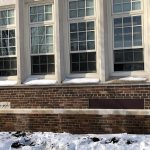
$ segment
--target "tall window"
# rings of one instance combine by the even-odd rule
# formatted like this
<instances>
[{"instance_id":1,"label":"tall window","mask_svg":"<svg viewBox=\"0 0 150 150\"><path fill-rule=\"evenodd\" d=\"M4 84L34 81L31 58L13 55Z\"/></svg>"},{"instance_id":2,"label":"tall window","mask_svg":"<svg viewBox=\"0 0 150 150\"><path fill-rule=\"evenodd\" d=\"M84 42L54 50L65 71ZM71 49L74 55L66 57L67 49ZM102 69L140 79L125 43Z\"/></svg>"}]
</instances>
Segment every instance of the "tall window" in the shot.
<instances>
[{"instance_id":1,"label":"tall window","mask_svg":"<svg viewBox=\"0 0 150 150\"><path fill-rule=\"evenodd\" d=\"M55 68L54 47L54 30L52 18L52 11L53 13L52 7L53 9L52 4L46 4L48 5L31 6L30 9L30 30L31 48L31 73L34 75L48 74L52 74L55 72Z\"/></svg>"},{"instance_id":2,"label":"tall window","mask_svg":"<svg viewBox=\"0 0 150 150\"><path fill-rule=\"evenodd\" d=\"M10 9L6 10L0 11L0 76L13 76L17 75L17 68L16 51L16 41L15 24L15 10L13 9Z\"/></svg>"},{"instance_id":3,"label":"tall window","mask_svg":"<svg viewBox=\"0 0 150 150\"><path fill-rule=\"evenodd\" d=\"M85 73L96 72L96 58L95 39L95 22L94 17L92 20L91 17L94 16L94 0L77 0L71 1L73 0L69 1L69 24L70 28L69 32L70 38L70 69L71 73ZM75 18L75 20L72 20L72 18ZM90 20L89 18L90 16Z\"/></svg>"},{"instance_id":4,"label":"tall window","mask_svg":"<svg viewBox=\"0 0 150 150\"><path fill-rule=\"evenodd\" d=\"M123 12L126 11L131 11L134 13L134 10L141 10L141 2L140 0L134 1L133 0L131 1L113 0L113 13L113 35L114 43L113 41L114 59L114 71L129 71L144 70L144 64L143 49L143 45L142 34L143 36L142 27L142 16L140 13L131 15L119 14L118 13L116 17L115 14L115 13L120 11L118 11L114 10L114 7L116 7L116 5L121 5ZM136 9L132 9L136 7Z\"/></svg>"}]
</instances>

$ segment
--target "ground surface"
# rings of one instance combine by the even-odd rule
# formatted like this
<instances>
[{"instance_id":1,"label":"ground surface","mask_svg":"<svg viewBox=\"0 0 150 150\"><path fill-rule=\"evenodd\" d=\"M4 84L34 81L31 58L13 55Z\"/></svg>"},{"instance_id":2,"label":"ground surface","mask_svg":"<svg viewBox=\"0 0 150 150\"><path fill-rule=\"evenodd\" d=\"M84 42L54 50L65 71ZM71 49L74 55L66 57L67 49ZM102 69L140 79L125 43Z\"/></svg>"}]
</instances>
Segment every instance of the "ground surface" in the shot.
<instances>
[{"instance_id":1,"label":"ground surface","mask_svg":"<svg viewBox=\"0 0 150 150\"><path fill-rule=\"evenodd\" d=\"M108 135L74 135L66 133L60 133L62 134L56 133L43 133L37 132L39 133L33 133L13 132L9 133L5 132L0 132L0 150L16 150L14 149L21 150L150 150L150 135L130 135L126 134Z\"/></svg>"}]
</instances>

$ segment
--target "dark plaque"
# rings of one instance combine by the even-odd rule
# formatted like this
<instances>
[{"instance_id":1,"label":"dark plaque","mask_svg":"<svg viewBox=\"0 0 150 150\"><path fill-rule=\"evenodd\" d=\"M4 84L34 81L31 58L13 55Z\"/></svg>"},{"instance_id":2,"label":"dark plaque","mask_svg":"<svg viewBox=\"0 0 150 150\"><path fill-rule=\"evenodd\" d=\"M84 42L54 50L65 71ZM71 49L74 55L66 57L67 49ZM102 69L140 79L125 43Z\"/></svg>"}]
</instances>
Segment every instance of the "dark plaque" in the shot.
<instances>
[{"instance_id":1,"label":"dark plaque","mask_svg":"<svg viewBox=\"0 0 150 150\"><path fill-rule=\"evenodd\" d=\"M90 99L89 102L89 108L92 109L144 109L144 100L142 99Z\"/></svg>"}]
</instances>

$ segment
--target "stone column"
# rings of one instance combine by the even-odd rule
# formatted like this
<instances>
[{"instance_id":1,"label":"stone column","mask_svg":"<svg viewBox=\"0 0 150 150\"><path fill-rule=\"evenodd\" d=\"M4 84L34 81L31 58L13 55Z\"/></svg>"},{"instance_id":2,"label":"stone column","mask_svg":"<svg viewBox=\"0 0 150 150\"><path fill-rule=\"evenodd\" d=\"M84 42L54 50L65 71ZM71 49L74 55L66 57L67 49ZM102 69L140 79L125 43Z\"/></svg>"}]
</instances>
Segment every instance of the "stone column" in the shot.
<instances>
[{"instance_id":1,"label":"stone column","mask_svg":"<svg viewBox=\"0 0 150 150\"><path fill-rule=\"evenodd\" d=\"M55 34L56 40L55 45L56 43L55 47L55 51L56 73L56 77L58 81L59 85L60 84L64 77L64 67L65 65L63 60L65 59L63 58L64 52L64 46L63 42L64 44L63 29L63 8L64 0L55 0L54 3L55 10L54 15L55 13L54 17L55 25Z\"/></svg>"},{"instance_id":2,"label":"stone column","mask_svg":"<svg viewBox=\"0 0 150 150\"><path fill-rule=\"evenodd\" d=\"M24 68L26 67L24 67L26 63L25 64L24 49L24 0L16 0L16 40L17 56L17 68L18 80L18 84L22 84L21 83L24 79L25 75Z\"/></svg>"}]
</instances>

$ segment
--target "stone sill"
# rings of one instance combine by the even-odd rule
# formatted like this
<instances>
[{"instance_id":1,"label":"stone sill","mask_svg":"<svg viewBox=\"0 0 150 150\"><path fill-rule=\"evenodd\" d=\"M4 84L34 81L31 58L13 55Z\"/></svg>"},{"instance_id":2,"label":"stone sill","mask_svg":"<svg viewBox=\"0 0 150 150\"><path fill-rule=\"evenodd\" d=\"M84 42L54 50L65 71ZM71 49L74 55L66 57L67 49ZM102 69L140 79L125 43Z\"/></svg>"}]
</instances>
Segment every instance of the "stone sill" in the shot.
<instances>
[{"instance_id":1,"label":"stone sill","mask_svg":"<svg viewBox=\"0 0 150 150\"><path fill-rule=\"evenodd\" d=\"M126 115L130 116L134 115L143 116L149 116L150 114L150 110L143 110L137 109L139 110L120 109L1 109L0 112L0 114L43 114L60 115L84 115L82 114L87 115L121 115L126 116Z\"/></svg>"}]
</instances>

